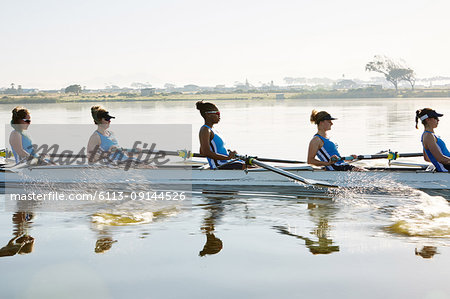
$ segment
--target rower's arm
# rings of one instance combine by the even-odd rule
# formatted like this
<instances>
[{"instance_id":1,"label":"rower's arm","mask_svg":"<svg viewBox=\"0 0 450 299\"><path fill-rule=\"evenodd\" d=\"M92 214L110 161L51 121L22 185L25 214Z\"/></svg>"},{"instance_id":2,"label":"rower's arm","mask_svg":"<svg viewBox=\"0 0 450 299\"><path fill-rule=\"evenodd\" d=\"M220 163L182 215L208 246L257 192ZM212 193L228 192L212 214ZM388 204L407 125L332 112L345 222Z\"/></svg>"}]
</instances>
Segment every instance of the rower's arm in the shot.
<instances>
[{"instance_id":1,"label":"rower's arm","mask_svg":"<svg viewBox=\"0 0 450 299\"><path fill-rule=\"evenodd\" d=\"M199 134L200 144L200 154L212 159L219 160L227 160L232 159L232 157L220 154L218 154L214 152L210 149L210 136L211 132L208 128L204 127L203 126L200 130Z\"/></svg>"},{"instance_id":2,"label":"rower's arm","mask_svg":"<svg viewBox=\"0 0 450 299\"><path fill-rule=\"evenodd\" d=\"M425 161L430 162L431 162L428 156L429 155L427 155L425 150L423 150L423 156Z\"/></svg>"},{"instance_id":3,"label":"rower's arm","mask_svg":"<svg viewBox=\"0 0 450 299\"><path fill-rule=\"evenodd\" d=\"M87 152L88 160L94 160L99 154L97 150L98 150L99 146L100 148L101 140L97 133L96 135L95 133L93 134L92 134L89 140L87 148Z\"/></svg>"},{"instance_id":4,"label":"rower's arm","mask_svg":"<svg viewBox=\"0 0 450 299\"><path fill-rule=\"evenodd\" d=\"M436 140L432 134L425 134L423 140L425 148L427 148L432 154L439 163L446 164L450 164L450 157L448 157L442 154L436 142Z\"/></svg>"},{"instance_id":5,"label":"rower's arm","mask_svg":"<svg viewBox=\"0 0 450 299\"><path fill-rule=\"evenodd\" d=\"M307 163L312 165L319 166L328 166L334 163L330 161L329 162L321 161L315 158L316 155L319 150L323 145L323 141L318 138L319 137L314 137L310 142L308 152Z\"/></svg>"},{"instance_id":6,"label":"rower's arm","mask_svg":"<svg viewBox=\"0 0 450 299\"><path fill-rule=\"evenodd\" d=\"M11 145L13 150L19 155L20 159L21 159L25 158L29 156L29 153L24 150L23 147L22 142L22 138L21 134L16 131L13 131L10 136L10 137L9 141Z\"/></svg>"}]
</instances>

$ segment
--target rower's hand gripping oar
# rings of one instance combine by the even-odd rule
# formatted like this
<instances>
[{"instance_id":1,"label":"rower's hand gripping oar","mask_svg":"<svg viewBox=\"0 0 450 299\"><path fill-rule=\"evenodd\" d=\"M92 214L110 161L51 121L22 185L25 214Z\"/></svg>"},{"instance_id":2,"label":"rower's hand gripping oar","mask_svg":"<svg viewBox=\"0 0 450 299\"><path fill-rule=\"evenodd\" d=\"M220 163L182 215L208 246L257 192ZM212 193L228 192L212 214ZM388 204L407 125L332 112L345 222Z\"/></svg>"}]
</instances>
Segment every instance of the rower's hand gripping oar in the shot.
<instances>
[{"instance_id":1,"label":"rower's hand gripping oar","mask_svg":"<svg viewBox=\"0 0 450 299\"><path fill-rule=\"evenodd\" d=\"M236 156L240 159L245 160L247 164L252 165L256 165L268 170L272 171L276 173L287 177L305 184L320 187L333 188L338 187L338 186L325 182L306 179L302 177L292 173L276 167L264 163L253 157L241 156Z\"/></svg>"}]
</instances>

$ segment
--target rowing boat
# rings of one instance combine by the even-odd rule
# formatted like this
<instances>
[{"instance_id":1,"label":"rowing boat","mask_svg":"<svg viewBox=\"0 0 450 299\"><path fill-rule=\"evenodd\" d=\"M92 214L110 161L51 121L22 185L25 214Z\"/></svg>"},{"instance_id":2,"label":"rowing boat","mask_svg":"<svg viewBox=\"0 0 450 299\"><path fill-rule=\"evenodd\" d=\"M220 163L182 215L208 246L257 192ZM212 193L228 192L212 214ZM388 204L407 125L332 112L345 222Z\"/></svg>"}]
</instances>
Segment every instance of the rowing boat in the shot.
<instances>
[{"instance_id":1,"label":"rowing boat","mask_svg":"<svg viewBox=\"0 0 450 299\"><path fill-rule=\"evenodd\" d=\"M168 166L155 169L130 169L126 171L121 168L112 166L82 165L71 165L65 166L51 165L49 166L36 166L4 168L0 168L1 181L5 183L3 187L19 184L94 184L99 186L109 184L141 185L150 187L158 185L189 186L193 188L204 186L243 187L247 186L313 188L268 170L259 168L244 170L213 170L189 166ZM420 168L398 167L372 168L364 172L351 172L327 171L307 166L299 167L283 167L284 170L308 180L325 182L343 188L396 188L409 187L424 190L428 189L445 190L450 190L450 173L439 173Z\"/></svg>"}]
</instances>

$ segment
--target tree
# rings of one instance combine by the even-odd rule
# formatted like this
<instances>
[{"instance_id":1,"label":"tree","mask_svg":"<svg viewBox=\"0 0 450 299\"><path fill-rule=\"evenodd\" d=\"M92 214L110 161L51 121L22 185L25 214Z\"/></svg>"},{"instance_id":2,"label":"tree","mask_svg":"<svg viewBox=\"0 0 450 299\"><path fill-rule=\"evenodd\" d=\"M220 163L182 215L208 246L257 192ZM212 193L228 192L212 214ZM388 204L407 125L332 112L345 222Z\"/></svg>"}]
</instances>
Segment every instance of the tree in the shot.
<instances>
[{"instance_id":1,"label":"tree","mask_svg":"<svg viewBox=\"0 0 450 299\"><path fill-rule=\"evenodd\" d=\"M412 90L414 90L414 88L416 80L415 74L413 70L411 69L406 69L406 71L403 77L403 80L408 81L411 85Z\"/></svg>"},{"instance_id":2,"label":"tree","mask_svg":"<svg viewBox=\"0 0 450 299\"><path fill-rule=\"evenodd\" d=\"M414 89L415 80L415 75L413 70L403 64L405 63L396 62L389 58L385 56L375 55L374 60L366 64L365 69L367 71L372 71L384 74L386 80L392 83L398 92L398 83L401 81L408 81L411 85L412 89Z\"/></svg>"},{"instance_id":3,"label":"tree","mask_svg":"<svg viewBox=\"0 0 450 299\"><path fill-rule=\"evenodd\" d=\"M82 89L80 85L78 85L74 84L76 85L71 85L65 88L65 93L72 93L70 92L77 94L75 95L79 95L79 93L80 93Z\"/></svg>"},{"instance_id":4,"label":"tree","mask_svg":"<svg viewBox=\"0 0 450 299\"><path fill-rule=\"evenodd\" d=\"M397 91L398 89L398 83L400 79L396 72L397 69L397 65L390 59L385 56L376 55L375 57L374 55L374 60L366 64L365 69L367 71L371 71L380 73L384 74L386 80L392 83Z\"/></svg>"}]
</instances>

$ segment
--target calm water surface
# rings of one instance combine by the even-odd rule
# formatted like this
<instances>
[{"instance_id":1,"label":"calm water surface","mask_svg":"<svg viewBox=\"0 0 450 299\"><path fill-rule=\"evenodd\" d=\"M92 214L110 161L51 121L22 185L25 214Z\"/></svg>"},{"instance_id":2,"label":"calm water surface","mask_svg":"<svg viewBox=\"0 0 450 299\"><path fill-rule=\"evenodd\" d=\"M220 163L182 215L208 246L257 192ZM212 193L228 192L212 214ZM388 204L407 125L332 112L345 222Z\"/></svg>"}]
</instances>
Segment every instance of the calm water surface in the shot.
<instances>
[{"instance_id":1,"label":"calm water surface","mask_svg":"<svg viewBox=\"0 0 450 299\"><path fill-rule=\"evenodd\" d=\"M59 213L42 211L37 207L24 212L0 210L0 252L0 298L110 298L135 297L152 298L209 297L308 298L450 298L450 287L447 276L450 266L450 208L447 200L439 195L425 193L392 184L391 190L375 194L337 189L328 195L287 194L280 190L272 193L246 192L227 194L206 194L196 191L190 204L161 206L154 203L126 202L72 206L71 210ZM222 112L221 122L217 127L229 145L240 153L271 157L305 160L308 142L316 130L308 121L312 109L325 109L337 118L330 135L342 154L370 154L389 149L401 152L420 152L420 130L414 130L414 113L417 108L432 107L445 114L437 131L446 141L450 138L450 99L354 99L348 100L222 101L216 102ZM203 122L192 102L130 103L111 103L106 106L116 118L113 124L160 123L193 124L192 144L194 151L198 149L197 131ZM90 124L90 104L46 104L27 106L32 110L33 124ZM8 124L12 107L0 105L1 124ZM380 166L386 161L372 161Z\"/></svg>"}]
</instances>

